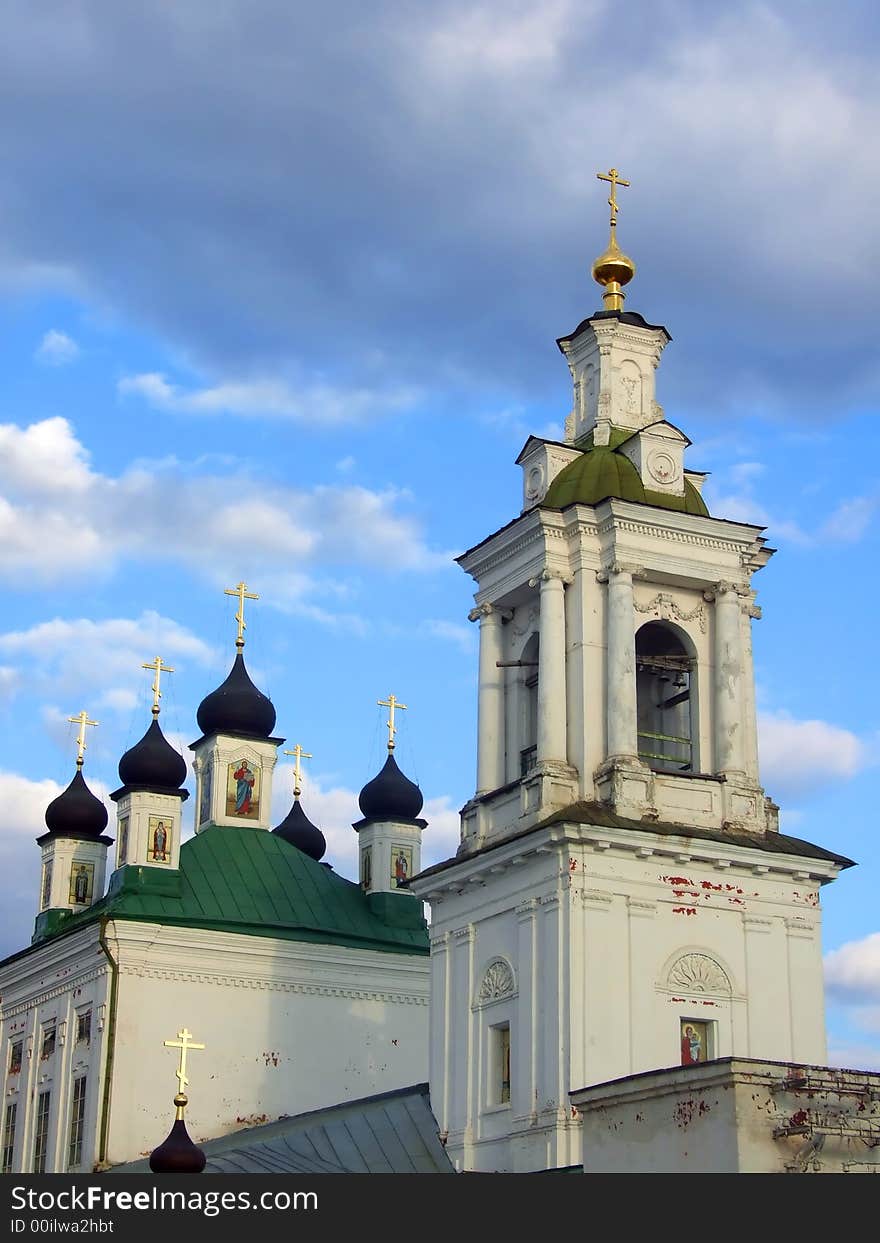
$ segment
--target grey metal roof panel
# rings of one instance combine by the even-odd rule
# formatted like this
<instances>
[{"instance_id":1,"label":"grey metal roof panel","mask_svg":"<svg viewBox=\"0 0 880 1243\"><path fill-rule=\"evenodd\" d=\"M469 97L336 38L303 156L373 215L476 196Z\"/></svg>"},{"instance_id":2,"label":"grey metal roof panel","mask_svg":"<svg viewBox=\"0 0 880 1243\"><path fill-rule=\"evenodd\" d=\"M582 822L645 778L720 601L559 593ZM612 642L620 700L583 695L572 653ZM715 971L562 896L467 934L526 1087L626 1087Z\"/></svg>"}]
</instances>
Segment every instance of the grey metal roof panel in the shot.
<instances>
[{"instance_id":1,"label":"grey metal roof panel","mask_svg":"<svg viewBox=\"0 0 880 1243\"><path fill-rule=\"evenodd\" d=\"M207 1159L205 1173L454 1173L430 1107L427 1084L420 1085L334 1106L228 1135L202 1143ZM150 1172L147 1160L114 1167L113 1172Z\"/></svg>"}]
</instances>

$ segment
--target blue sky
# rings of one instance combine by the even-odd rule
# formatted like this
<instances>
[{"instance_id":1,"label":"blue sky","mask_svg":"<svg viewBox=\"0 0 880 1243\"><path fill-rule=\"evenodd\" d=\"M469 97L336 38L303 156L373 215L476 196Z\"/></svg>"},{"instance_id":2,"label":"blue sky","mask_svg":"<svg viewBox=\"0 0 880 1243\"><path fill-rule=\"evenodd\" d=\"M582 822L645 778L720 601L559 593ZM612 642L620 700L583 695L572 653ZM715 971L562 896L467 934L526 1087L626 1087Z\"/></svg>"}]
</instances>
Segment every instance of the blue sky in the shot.
<instances>
[{"instance_id":1,"label":"blue sky","mask_svg":"<svg viewBox=\"0 0 880 1243\"><path fill-rule=\"evenodd\" d=\"M588 265L605 242L606 200L594 172L614 164L634 183L621 193L620 239L639 267L626 304L673 334L658 377L658 400L694 442L688 464L713 472L706 492L713 514L763 523L778 554L756 580L765 617L754 627L764 782L783 807L783 828L859 860L824 896L831 1059L847 1064L880 1066L880 934L874 897L880 865L873 815L878 790L878 684L869 633L878 601L878 289L877 17L863 5L640 3L332 3L313 13L277 0L195 0L185 5L9 2L0 57L0 456L1 702L5 748L0 770L0 860L7 880L0 953L19 948L31 935L43 808L73 772L72 714L85 707L102 723L89 740L87 775L95 789L115 789L117 759L148 724L149 676L138 667L159 652L177 671L165 681L164 728L183 745L196 738L195 707L231 662L234 605L222 592L243 577L262 595L248 615L248 667L277 705L279 732L313 752L303 801L328 836L333 864L351 874L357 792L383 762L383 714L375 702L392 690L405 704L397 758L427 795L426 862L455 849L457 814L474 783L476 634L467 621L472 586L451 559L518 513L521 480L513 461L527 433L558 435L570 402L567 370L554 342L600 304ZM290 770L278 768L278 820L290 801Z\"/></svg>"}]
</instances>

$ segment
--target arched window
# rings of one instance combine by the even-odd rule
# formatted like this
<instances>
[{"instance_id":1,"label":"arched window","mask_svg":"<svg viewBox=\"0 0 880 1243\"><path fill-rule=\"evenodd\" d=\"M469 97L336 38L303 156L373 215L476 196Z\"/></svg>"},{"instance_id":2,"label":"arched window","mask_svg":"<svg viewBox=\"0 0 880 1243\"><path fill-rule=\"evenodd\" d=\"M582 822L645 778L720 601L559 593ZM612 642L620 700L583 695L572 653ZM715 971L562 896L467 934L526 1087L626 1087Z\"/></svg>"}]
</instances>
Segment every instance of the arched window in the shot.
<instances>
[{"instance_id":1,"label":"arched window","mask_svg":"<svg viewBox=\"0 0 880 1243\"><path fill-rule=\"evenodd\" d=\"M643 625L636 634L636 664L639 755L653 770L671 772L693 772L695 768L691 699L693 659L675 629L663 622L655 621Z\"/></svg>"},{"instance_id":2,"label":"arched window","mask_svg":"<svg viewBox=\"0 0 880 1243\"><path fill-rule=\"evenodd\" d=\"M539 636L534 633L524 647L520 661L521 669L521 686L522 724L520 754L520 775L525 776L534 766L537 760L538 706L538 668Z\"/></svg>"}]
</instances>

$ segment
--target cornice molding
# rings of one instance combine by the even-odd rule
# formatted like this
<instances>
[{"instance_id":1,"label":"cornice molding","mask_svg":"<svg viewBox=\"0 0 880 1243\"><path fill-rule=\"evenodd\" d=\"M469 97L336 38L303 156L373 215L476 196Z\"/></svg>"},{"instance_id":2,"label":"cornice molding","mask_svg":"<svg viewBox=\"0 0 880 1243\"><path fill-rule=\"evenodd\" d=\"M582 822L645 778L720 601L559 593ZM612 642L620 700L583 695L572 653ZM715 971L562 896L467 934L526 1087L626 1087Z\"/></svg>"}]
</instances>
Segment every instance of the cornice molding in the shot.
<instances>
[{"instance_id":1,"label":"cornice molding","mask_svg":"<svg viewBox=\"0 0 880 1243\"><path fill-rule=\"evenodd\" d=\"M220 971L196 971L131 965L120 969L121 976L201 984L249 990L327 996L337 996L360 1000L374 1000L411 1005L428 1005L428 994L420 996L398 990L359 988L341 984L275 980L246 976L229 975Z\"/></svg>"},{"instance_id":2,"label":"cornice molding","mask_svg":"<svg viewBox=\"0 0 880 1243\"><path fill-rule=\"evenodd\" d=\"M96 980L105 977L110 973L106 964L102 967L94 968L79 975L71 976L50 988L29 995L26 1000L18 1001L9 1005L0 1005L0 1021L4 1022L21 1014L38 1008L55 999L82 988Z\"/></svg>"}]
</instances>

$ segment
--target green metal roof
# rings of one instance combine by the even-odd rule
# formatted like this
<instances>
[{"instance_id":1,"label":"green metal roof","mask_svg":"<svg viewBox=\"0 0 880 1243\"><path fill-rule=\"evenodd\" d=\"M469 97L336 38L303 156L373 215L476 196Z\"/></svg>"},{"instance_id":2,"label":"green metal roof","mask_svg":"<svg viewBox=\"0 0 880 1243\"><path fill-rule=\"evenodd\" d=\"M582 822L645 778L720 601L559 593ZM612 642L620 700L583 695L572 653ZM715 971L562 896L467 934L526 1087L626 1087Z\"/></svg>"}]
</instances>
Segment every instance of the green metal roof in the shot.
<instances>
[{"instance_id":1,"label":"green metal roof","mask_svg":"<svg viewBox=\"0 0 880 1243\"><path fill-rule=\"evenodd\" d=\"M428 954L429 940L420 902L409 894L366 895L358 884L348 881L273 833L259 829L212 826L181 845L179 871L129 866L114 872L108 894L85 912L65 919L50 929L60 935L103 917L212 929L250 935L332 944L399 953Z\"/></svg>"},{"instance_id":2,"label":"green metal roof","mask_svg":"<svg viewBox=\"0 0 880 1243\"><path fill-rule=\"evenodd\" d=\"M588 442L582 454L563 469L552 482L542 503L546 507L563 509L574 503L594 505L610 497L708 517L706 504L690 480L685 479L683 496L646 489L634 464L622 453L618 451L618 446L631 437L632 431L612 427L609 445L595 446Z\"/></svg>"}]
</instances>

